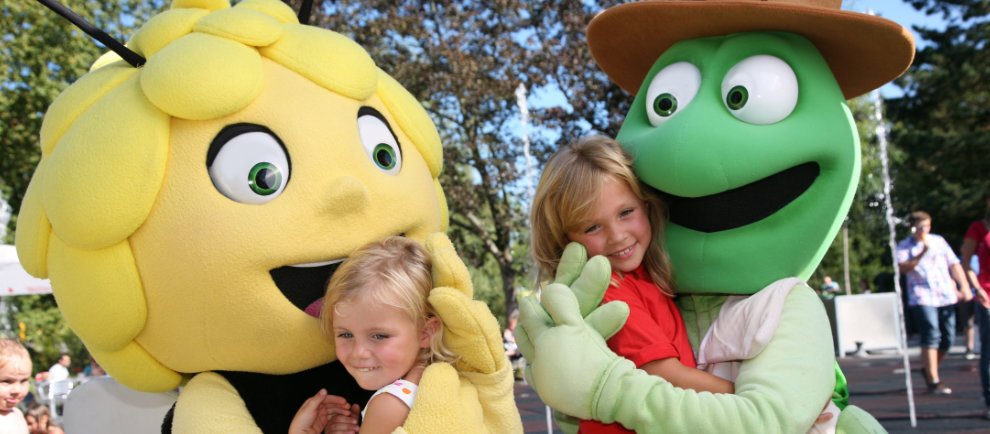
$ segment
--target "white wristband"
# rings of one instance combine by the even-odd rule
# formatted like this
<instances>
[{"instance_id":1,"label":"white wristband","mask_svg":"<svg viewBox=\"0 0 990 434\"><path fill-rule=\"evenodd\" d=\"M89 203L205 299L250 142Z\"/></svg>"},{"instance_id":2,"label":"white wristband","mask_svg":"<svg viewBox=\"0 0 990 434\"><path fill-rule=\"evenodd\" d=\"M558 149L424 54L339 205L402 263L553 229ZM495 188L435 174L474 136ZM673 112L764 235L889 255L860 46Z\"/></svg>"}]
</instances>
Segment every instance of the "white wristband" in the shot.
<instances>
[{"instance_id":1,"label":"white wristband","mask_svg":"<svg viewBox=\"0 0 990 434\"><path fill-rule=\"evenodd\" d=\"M369 405L374 398L383 393L387 393L398 398L411 409L418 389L418 385L409 381L403 379L399 379L392 383L377 390L368 401ZM367 404L362 411L362 419L367 408Z\"/></svg>"}]
</instances>

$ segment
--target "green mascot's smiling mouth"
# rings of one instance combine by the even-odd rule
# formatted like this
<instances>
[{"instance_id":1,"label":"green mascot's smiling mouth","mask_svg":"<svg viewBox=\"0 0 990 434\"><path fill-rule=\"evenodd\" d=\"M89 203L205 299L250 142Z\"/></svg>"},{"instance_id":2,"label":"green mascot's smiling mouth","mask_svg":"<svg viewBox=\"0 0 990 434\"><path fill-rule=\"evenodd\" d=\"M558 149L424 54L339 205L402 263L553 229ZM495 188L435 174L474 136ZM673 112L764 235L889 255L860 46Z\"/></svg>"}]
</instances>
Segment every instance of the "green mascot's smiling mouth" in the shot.
<instances>
[{"instance_id":1,"label":"green mascot's smiling mouth","mask_svg":"<svg viewBox=\"0 0 990 434\"><path fill-rule=\"evenodd\" d=\"M820 168L817 163L807 162L790 168L743 186L711 195L693 198L682 197L660 192L668 203L671 222L692 230L708 233L729 230L760 221L786 206L807 190L819 176Z\"/></svg>"}]
</instances>

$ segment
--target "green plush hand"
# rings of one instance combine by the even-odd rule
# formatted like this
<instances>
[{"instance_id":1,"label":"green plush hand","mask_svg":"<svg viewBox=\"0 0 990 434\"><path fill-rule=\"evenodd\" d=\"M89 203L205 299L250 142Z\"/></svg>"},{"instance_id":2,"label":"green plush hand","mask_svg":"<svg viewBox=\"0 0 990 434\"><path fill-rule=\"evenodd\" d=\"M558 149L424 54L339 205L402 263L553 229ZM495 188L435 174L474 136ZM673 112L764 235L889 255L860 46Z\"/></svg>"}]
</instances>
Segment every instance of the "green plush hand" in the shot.
<instances>
[{"instance_id":1,"label":"green plush hand","mask_svg":"<svg viewBox=\"0 0 990 434\"><path fill-rule=\"evenodd\" d=\"M591 419L601 386L616 365L631 362L618 356L607 347L604 336L610 336L620 329L628 316L628 306L623 303L609 303L594 310L585 317L581 315L578 299L569 287L561 284L553 284L543 290L542 305L531 296L521 301L521 327L517 328L517 342L530 365L526 377L544 402L562 412L584 419Z\"/></svg>"},{"instance_id":2,"label":"green plush hand","mask_svg":"<svg viewBox=\"0 0 990 434\"><path fill-rule=\"evenodd\" d=\"M872 415L857 406L851 405L845 408L840 414L836 429L836 434L886 434L887 432Z\"/></svg>"},{"instance_id":3,"label":"green plush hand","mask_svg":"<svg viewBox=\"0 0 990 434\"><path fill-rule=\"evenodd\" d=\"M579 429L580 419L566 414L554 409L553 414L554 421L564 434L578 434Z\"/></svg>"},{"instance_id":4,"label":"green plush hand","mask_svg":"<svg viewBox=\"0 0 990 434\"><path fill-rule=\"evenodd\" d=\"M586 317L599 306L610 283L611 269L607 258L598 256L588 259L585 247L578 243L572 242L567 245L560 259L554 283L570 287L578 302L581 317ZM525 336L521 338L517 335L517 345L526 360L531 360L530 354L533 354L532 344ZM604 336L605 340L609 338L620 329L617 328L609 334ZM529 375L528 368L525 374Z\"/></svg>"},{"instance_id":5,"label":"green plush hand","mask_svg":"<svg viewBox=\"0 0 990 434\"><path fill-rule=\"evenodd\" d=\"M596 308L600 305L610 281L611 269L607 258L598 255L588 260L586 248L579 243L571 242L566 247L560 259L555 278L554 283L562 284L569 287L574 293L579 303L581 315L586 317ZM606 340L612 336L605 336Z\"/></svg>"}]
</instances>

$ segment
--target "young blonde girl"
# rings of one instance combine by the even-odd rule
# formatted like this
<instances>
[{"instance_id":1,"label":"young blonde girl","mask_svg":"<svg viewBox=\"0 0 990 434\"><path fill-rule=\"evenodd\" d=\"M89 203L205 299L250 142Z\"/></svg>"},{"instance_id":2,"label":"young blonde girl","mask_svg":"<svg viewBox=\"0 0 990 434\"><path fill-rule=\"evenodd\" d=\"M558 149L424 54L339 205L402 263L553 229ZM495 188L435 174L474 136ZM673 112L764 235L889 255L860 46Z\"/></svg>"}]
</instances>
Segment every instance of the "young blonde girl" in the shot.
<instances>
[{"instance_id":1,"label":"young blonde girl","mask_svg":"<svg viewBox=\"0 0 990 434\"><path fill-rule=\"evenodd\" d=\"M578 242L586 248L589 256L604 255L612 267L612 282L602 302L623 301L629 305L631 315L622 329L608 341L609 347L618 354L629 359L646 372L663 377L675 386L716 393L733 393L731 382L697 369L695 360L680 313L673 302L673 273L662 244L665 211L662 201L639 182L632 171L631 160L616 141L599 135L580 140L557 151L546 164L533 202L531 220L533 252L542 278L554 275L564 248L569 242ZM606 425L595 421L581 421L580 433L629 432L617 424Z\"/></svg>"},{"instance_id":2,"label":"young blonde girl","mask_svg":"<svg viewBox=\"0 0 990 434\"><path fill-rule=\"evenodd\" d=\"M330 396L323 390L305 402L293 421L289 433L349 432L372 433L390 433L403 424L412 406L423 371L432 362L454 362L456 357L442 342L442 323L427 298L434 285L431 272L432 263L427 251L415 241L402 237L391 237L382 241L368 244L351 255L334 274L329 283L321 312L323 333L333 337L337 358L363 390L376 390L364 408L359 429L356 416L360 408L357 404L347 405L340 397Z\"/></svg>"},{"instance_id":3,"label":"young blonde girl","mask_svg":"<svg viewBox=\"0 0 990 434\"><path fill-rule=\"evenodd\" d=\"M17 406L28 394L32 368L32 363L29 353L21 343L13 339L3 338L0 341L0 433L19 434L28 434L28 427L24 415Z\"/></svg>"}]
</instances>

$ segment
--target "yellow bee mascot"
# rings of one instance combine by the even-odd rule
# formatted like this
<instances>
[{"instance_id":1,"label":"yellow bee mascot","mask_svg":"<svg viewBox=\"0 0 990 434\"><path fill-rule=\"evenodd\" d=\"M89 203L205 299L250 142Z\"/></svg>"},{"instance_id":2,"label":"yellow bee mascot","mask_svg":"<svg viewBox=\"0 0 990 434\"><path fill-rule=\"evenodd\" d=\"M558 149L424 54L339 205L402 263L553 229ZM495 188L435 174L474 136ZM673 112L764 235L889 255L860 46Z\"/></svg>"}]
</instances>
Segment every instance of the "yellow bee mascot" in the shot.
<instances>
[{"instance_id":1,"label":"yellow bee mascot","mask_svg":"<svg viewBox=\"0 0 990 434\"><path fill-rule=\"evenodd\" d=\"M434 125L418 102L352 41L337 33L300 24L291 8L275 0L245 0L232 7L224 0L176 0L170 10L151 18L126 45L148 61L141 69L109 52L52 104L41 129L42 156L19 214L16 244L23 266L37 277L50 277L58 304L69 324L112 377L132 388L148 392L183 388L163 429L178 433L285 432L298 405L321 388L363 405L368 396L335 360L332 339L322 335L316 312L329 275L351 252L369 242L398 234L424 242L434 255L436 287L429 298L445 322L445 342L461 356L456 365L433 364L425 372L418 397L401 433L522 432L512 393L513 381L496 321L484 304L471 299L470 277L446 237L447 207L438 179L441 168L441 143Z\"/></svg>"}]
</instances>

